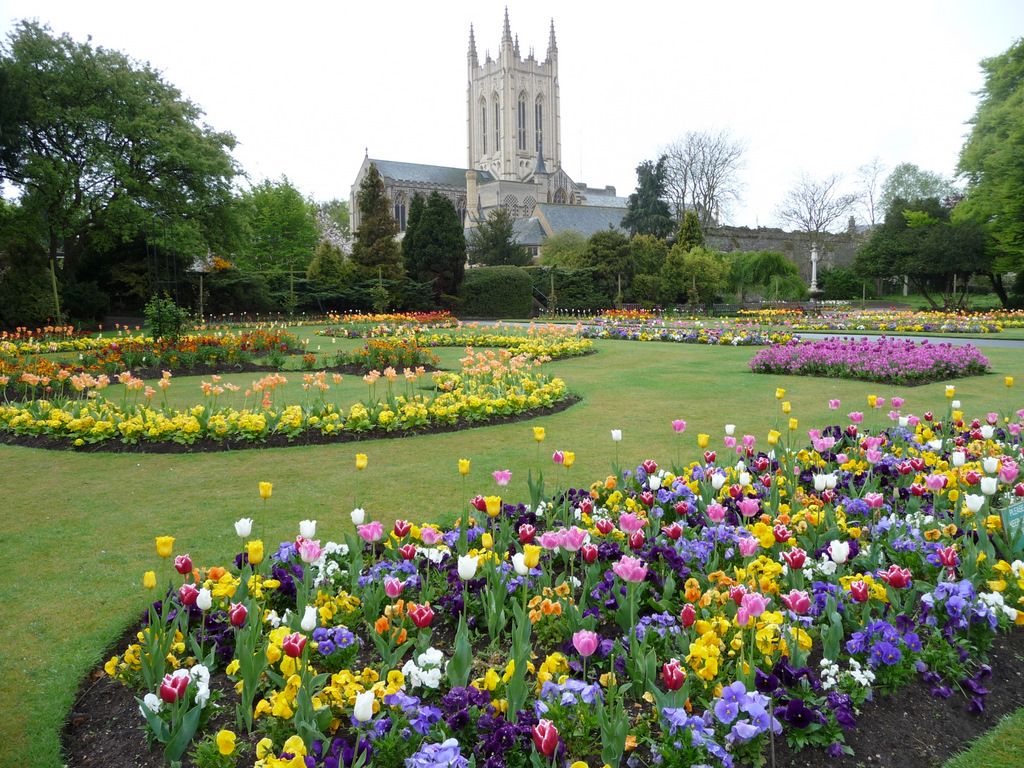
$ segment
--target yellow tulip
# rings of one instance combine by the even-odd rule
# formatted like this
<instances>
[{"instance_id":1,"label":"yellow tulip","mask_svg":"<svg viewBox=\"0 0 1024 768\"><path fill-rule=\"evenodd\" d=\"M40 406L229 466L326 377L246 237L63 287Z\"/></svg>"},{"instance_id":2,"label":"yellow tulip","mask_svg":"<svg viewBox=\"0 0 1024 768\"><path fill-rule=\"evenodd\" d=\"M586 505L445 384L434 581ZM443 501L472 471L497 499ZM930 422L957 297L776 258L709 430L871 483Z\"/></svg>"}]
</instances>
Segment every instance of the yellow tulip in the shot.
<instances>
[{"instance_id":1,"label":"yellow tulip","mask_svg":"<svg viewBox=\"0 0 1024 768\"><path fill-rule=\"evenodd\" d=\"M781 406L783 414L788 414L791 412L792 408L790 401L784 401Z\"/></svg>"},{"instance_id":2,"label":"yellow tulip","mask_svg":"<svg viewBox=\"0 0 1024 768\"><path fill-rule=\"evenodd\" d=\"M571 467L575 460L575 453L571 451L565 451L563 455L563 466L567 469Z\"/></svg>"},{"instance_id":3,"label":"yellow tulip","mask_svg":"<svg viewBox=\"0 0 1024 768\"><path fill-rule=\"evenodd\" d=\"M491 549L493 546L493 538L492 533L486 532L481 535L480 541L482 549Z\"/></svg>"},{"instance_id":4,"label":"yellow tulip","mask_svg":"<svg viewBox=\"0 0 1024 768\"><path fill-rule=\"evenodd\" d=\"M234 752L236 744L236 736L231 730L221 729L216 736L216 741L220 754L225 756L230 755Z\"/></svg>"},{"instance_id":5,"label":"yellow tulip","mask_svg":"<svg viewBox=\"0 0 1024 768\"><path fill-rule=\"evenodd\" d=\"M707 448L709 444L710 436L704 433L699 433L697 436L697 443L699 448L703 450Z\"/></svg>"},{"instance_id":6,"label":"yellow tulip","mask_svg":"<svg viewBox=\"0 0 1024 768\"><path fill-rule=\"evenodd\" d=\"M790 431L795 431L798 429L799 423L797 418L790 418L788 423L788 427Z\"/></svg>"},{"instance_id":7,"label":"yellow tulip","mask_svg":"<svg viewBox=\"0 0 1024 768\"><path fill-rule=\"evenodd\" d=\"M952 399L955 395L956 389L954 385L945 385L945 395L947 399Z\"/></svg>"},{"instance_id":8,"label":"yellow tulip","mask_svg":"<svg viewBox=\"0 0 1024 768\"><path fill-rule=\"evenodd\" d=\"M877 403L877 395L873 394L869 394L867 397L867 402L869 407L872 408L876 407Z\"/></svg>"},{"instance_id":9,"label":"yellow tulip","mask_svg":"<svg viewBox=\"0 0 1024 768\"><path fill-rule=\"evenodd\" d=\"M246 543L247 549L247 553L250 564L257 565L261 563L264 557L264 545L262 540L251 540Z\"/></svg>"},{"instance_id":10,"label":"yellow tulip","mask_svg":"<svg viewBox=\"0 0 1024 768\"><path fill-rule=\"evenodd\" d=\"M156 575L154 571L151 570L144 572L143 583L144 588L149 589L154 589L156 586Z\"/></svg>"},{"instance_id":11,"label":"yellow tulip","mask_svg":"<svg viewBox=\"0 0 1024 768\"><path fill-rule=\"evenodd\" d=\"M273 486L270 482L261 481L258 485L259 489L259 494L262 500L266 500L270 498L272 494L272 490Z\"/></svg>"},{"instance_id":12,"label":"yellow tulip","mask_svg":"<svg viewBox=\"0 0 1024 768\"><path fill-rule=\"evenodd\" d=\"M535 545L525 544L523 549L524 555L524 564L529 568L536 568L538 565L542 547Z\"/></svg>"},{"instance_id":13,"label":"yellow tulip","mask_svg":"<svg viewBox=\"0 0 1024 768\"><path fill-rule=\"evenodd\" d=\"M357 453L355 459L355 463L356 469L361 471L366 469L368 463L368 459L366 454L361 453Z\"/></svg>"},{"instance_id":14,"label":"yellow tulip","mask_svg":"<svg viewBox=\"0 0 1024 768\"><path fill-rule=\"evenodd\" d=\"M775 391L775 399L781 400L785 397L786 391L784 388L777 388Z\"/></svg>"},{"instance_id":15,"label":"yellow tulip","mask_svg":"<svg viewBox=\"0 0 1024 768\"><path fill-rule=\"evenodd\" d=\"M769 431L767 439L768 444L771 446L777 445L780 437L781 437L781 433L774 429Z\"/></svg>"},{"instance_id":16,"label":"yellow tulip","mask_svg":"<svg viewBox=\"0 0 1024 768\"><path fill-rule=\"evenodd\" d=\"M167 558L172 555L175 538L171 536L158 536L156 539L156 550L158 555L162 558Z\"/></svg>"},{"instance_id":17,"label":"yellow tulip","mask_svg":"<svg viewBox=\"0 0 1024 768\"><path fill-rule=\"evenodd\" d=\"M465 476L469 474L471 462L469 459L462 458L458 460L458 470L460 475Z\"/></svg>"},{"instance_id":18,"label":"yellow tulip","mask_svg":"<svg viewBox=\"0 0 1024 768\"><path fill-rule=\"evenodd\" d=\"M501 497L497 496L485 496L486 510L487 515L493 518L498 516L500 513L502 508Z\"/></svg>"},{"instance_id":19,"label":"yellow tulip","mask_svg":"<svg viewBox=\"0 0 1024 768\"><path fill-rule=\"evenodd\" d=\"M1007 388L1012 388L1014 385L1014 376L1006 376L1004 379L1004 383Z\"/></svg>"},{"instance_id":20,"label":"yellow tulip","mask_svg":"<svg viewBox=\"0 0 1024 768\"><path fill-rule=\"evenodd\" d=\"M535 441L539 443L544 441L545 437L545 427L533 427L533 436Z\"/></svg>"}]
</instances>

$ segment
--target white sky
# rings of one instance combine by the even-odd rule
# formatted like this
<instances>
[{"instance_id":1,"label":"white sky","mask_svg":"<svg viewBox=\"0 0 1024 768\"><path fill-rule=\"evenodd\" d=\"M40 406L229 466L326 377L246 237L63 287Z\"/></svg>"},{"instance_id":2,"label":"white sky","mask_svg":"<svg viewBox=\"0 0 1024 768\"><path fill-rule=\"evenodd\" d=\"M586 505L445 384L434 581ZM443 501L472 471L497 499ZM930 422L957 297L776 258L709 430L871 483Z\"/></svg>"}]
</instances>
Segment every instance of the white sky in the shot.
<instances>
[{"instance_id":1,"label":"white sky","mask_svg":"<svg viewBox=\"0 0 1024 768\"><path fill-rule=\"evenodd\" d=\"M635 166L689 130L726 129L747 143L741 205L735 207L729 222L748 226L776 224L774 209L802 170L819 177L838 171L852 189L857 168L877 156L890 168L903 161L951 176L983 81L977 62L1006 50L1024 31L1024 3L1020 0L863 0L853 3L742 0L597 2L513 0L508 3L511 26L524 56L532 46L544 58L550 20L554 17L559 53L563 166L573 179L595 186L614 185L622 196L635 189ZM319 200L347 197L366 146L372 157L462 167L466 164L466 57L469 25L474 25L479 55L498 52L505 3L492 0L357 2L281 2L60 0L0 0L0 28L5 38L15 19L37 18L57 32L119 50L162 71L166 79L205 110L208 123L239 138L236 156L253 182L286 174L303 193Z\"/></svg>"}]
</instances>

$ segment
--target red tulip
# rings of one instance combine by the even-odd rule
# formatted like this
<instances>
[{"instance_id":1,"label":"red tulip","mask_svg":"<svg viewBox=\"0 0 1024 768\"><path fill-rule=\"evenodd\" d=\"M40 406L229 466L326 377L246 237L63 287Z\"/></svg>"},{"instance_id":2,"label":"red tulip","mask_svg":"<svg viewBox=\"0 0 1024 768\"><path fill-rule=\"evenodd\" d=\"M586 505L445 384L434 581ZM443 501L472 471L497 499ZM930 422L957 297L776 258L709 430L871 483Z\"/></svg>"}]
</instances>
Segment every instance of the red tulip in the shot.
<instances>
[{"instance_id":1,"label":"red tulip","mask_svg":"<svg viewBox=\"0 0 1024 768\"><path fill-rule=\"evenodd\" d=\"M179 598L184 606L191 606L195 604L199 593L198 589L195 585L188 583L181 585L178 592Z\"/></svg>"},{"instance_id":2,"label":"red tulip","mask_svg":"<svg viewBox=\"0 0 1024 768\"><path fill-rule=\"evenodd\" d=\"M929 422L933 420L934 417L932 412L930 411L926 411L923 415L924 420Z\"/></svg>"},{"instance_id":3,"label":"red tulip","mask_svg":"<svg viewBox=\"0 0 1024 768\"><path fill-rule=\"evenodd\" d=\"M536 532L535 526L524 522L518 529L519 540L521 544L531 543L534 539Z\"/></svg>"},{"instance_id":4,"label":"red tulip","mask_svg":"<svg viewBox=\"0 0 1024 768\"><path fill-rule=\"evenodd\" d=\"M642 530L637 530L630 534L628 540L630 548L634 550L640 550L644 545L646 539Z\"/></svg>"},{"instance_id":5,"label":"red tulip","mask_svg":"<svg viewBox=\"0 0 1024 768\"><path fill-rule=\"evenodd\" d=\"M165 702L170 704L185 696L190 679L187 673L174 675L170 674L165 675L159 689L160 698Z\"/></svg>"},{"instance_id":6,"label":"red tulip","mask_svg":"<svg viewBox=\"0 0 1024 768\"><path fill-rule=\"evenodd\" d=\"M670 539L674 541L679 539L683 532L683 529L678 522L674 522L670 525L662 528L662 532Z\"/></svg>"},{"instance_id":7,"label":"red tulip","mask_svg":"<svg viewBox=\"0 0 1024 768\"><path fill-rule=\"evenodd\" d=\"M1024 481L1016 484L1013 488L1013 492L1015 496L1020 497L1024 497Z\"/></svg>"},{"instance_id":8,"label":"red tulip","mask_svg":"<svg viewBox=\"0 0 1024 768\"><path fill-rule=\"evenodd\" d=\"M788 528L782 524L776 524L773 528L773 534L777 542L782 543L786 542L792 535Z\"/></svg>"},{"instance_id":9,"label":"red tulip","mask_svg":"<svg viewBox=\"0 0 1024 768\"><path fill-rule=\"evenodd\" d=\"M914 457L909 460L909 462L912 468L915 472L919 472L924 470L926 466L925 462L922 458L918 457Z\"/></svg>"},{"instance_id":10,"label":"red tulip","mask_svg":"<svg viewBox=\"0 0 1024 768\"><path fill-rule=\"evenodd\" d=\"M470 502L475 509L480 512L486 512L487 508L486 501L485 497L481 495L476 495Z\"/></svg>"},{"instance_id":11,"label":"red tulip","mask_svg":"<svg viewBox=\"0 0 1024 768\"><path fill-rule=\"evenodd\" d=\"M858 432L857 425L851 424L846 427L846 431L847 435L853 438L857 436Z\"/></svg>"},{"instance_id":12,"label":"red tulip","mask_svg":"<svg viewBox=\"0 0 1024 768\"><path fill-rule=\"evenodd\" d=\"M856 580L850 584L850 592L851 596L855 602L862 603L866 602L869 598L869 588L866 582L862 580Z\"/></svg>"},{"instance_id":13,"label":"red tulip","mask_svg":"<svg viewBox=\"0 0 1024 768\"><path fill-rule=\"evenodd\" d=\"M682 687L685 681L686 674L680 665L678 659L673 658L669 662L664 664L662 670L662 676L665 687L671 691L677 691Z\"/></svg>"},{"instance_id":14,"label":"red tulip","mask_svg":"<svg viewBox=\"0 0 1024 768\"><path fill-rule=\"evenodd\" d=\"M581 547L580 552L585 563L590 564L596 561L599 553L598 548L592 544L586 544Z\"/></svg>"},{"instance_id":15,"label":"red tulip","mask_svg":"<svg viewBox=\"0 0 1024 768\"><path fill-rule=\"evenodd\" d=\"M411 560L415 557L417 549L416 544L409 543L398 548L399 553L404 560Z\"/></svg>"},{"instance_id":16,"label":"red tulip","mask_svg":"<svg viewBox=\"0 0 1024 768\"><path fill-rule=\"evenodd\" d=\"M403 538L408 535L411 531L412 526L410 522L405 520L396 520L393 527L394 533L398 538Z\"/></svg>"},{"instance_id":17,"label":"red tulip","mask_svg":"<svg viewBox=\"0 0 1024 768\"><path fill-rule=\"evenodd\" d=\"M734 499L737 499L741 497L743 492L742 486L738 484L733 484L729 486L728 492L729 496Z\"/></svg>"},{"instance_id":18,"label":"red tulip","mask_svg":"<svg viewBox=\"0 0 1024 768\"><path fill-rule=\"evenodd\" d=\"M696 612L694 606L691 604L685 604L681 611L680 616L681 622L684 628L688 628L694 624L696 620Z\"/></svg>"},{"instance_id":19,"label":"red tulip","mask_svg":"<svg viewBox=\"0 0 1024 768\"><path fill-rule=\"evenodd\" d=\"M951 546L938 548L935 553L938 557L941 565L951 569L955 568L959 563L959 558L955 548Z\"/></svg>"},{"instance_id":20,"label":"red tulip","mask_svg":"<svg viewBox=\"0 0 1024 768\"><path fill-rule=\"evenodd\" d=\"M762 485L766 488L770 488L773 480L771 473L764 473L759 478Z\"/></svg>"},{"instance_id":21,"label":"red tulip","mask_svg":"<svg viewBox=\"0 0 1024 768\"><path fill-rule=\"evenodd\" d=\"M798 570L802 568L806 559L806 554L804 550L795 547L787 552L782 553L782 558L791 570Z\"/></svg>"},{"instance_id":22,"label":"red tulip","mask_svg":"<svg viewBox=\"0 0 1024 768\"><path fill-rule=\"evenodd\" d=\"M711 464L715 463L717 455L715 451L709 450L704 452L704 458L706 464Z\"/></svg>"},{"instance_id":23,"label":"red tulip","mask_svg":"<svg viewBox=\"0 0 1024 768\"><path fill-rule=\"evenodd\" d=\"M639 495L639 499L644 506L649 508L653 505L655 498L653 493L649 491L645 491Z\"/></svg>"},{"instance_id":24,"label":"red tulip","mask_svg":"<svg viewBox=\"0 0 1024 768\"><path fill-rule=\"evenodd\" d=\"M192 560L188 554L175 556L174 562L174 566L178 573L184 575L191 573L193 566Z\"/></svg>"},{"instance_id":25,"label":"red tulip","mask_svg":"<svg viewBox=\"0 0 1024 768\"><path fill-rule=\"evenodd\" d=\"M914 496L923 496L927 491L924 485L920 483L913 483L910 487L910 493Z\"/></svg>"},{"instance_id":26,"label":"red tulip","mask_svg":"<svg viewBox=\"0 0 1024 768\"><path fill-rule=\"evenodd\" d=\"M746 593L746 589L742 585L737 585L729 588L729 595L736 605L740 605L743 597Z\"/></svg>"},{"instance_id":27,"label":"red tulip","mask_svg":"<svg viewBox=\"0 0 1024 768\"><path fill-rule=\"evenodd\" d=\"M912 578L912 572L908 569L902 568L893 563L886 571L879 571L878 576L884 581L895 589L900 589L905 588L910 585Z\"/></svg>"},{"instance_id":28,"label":"red tulip","mask_svg":"<svg viewBox=\"0 0 1024 768\"><path fill-rule=\"evenodd\" d=\"M541 719L537 725L532 728L532 736L534 744L538 751L543 755L547 757L553 756L558 745L559 739L559 734L555 725L549 720L545 719Z\"/></svg>"},{"instance_id":29,"label":"red tulip","mask_svg":"<svg viewBox=\"0 0 1024 768\"><path fill-rule=\"evenodd\" d=\"M614 528L614 524L610 519L602 518L595 521L595 526L602 535L608 535Z\"/></svg>"},{"instance_id":30,"label":"red tulip","mask_svg":"<svg viewBox=\"0 0 1024 768\"><path fill-rule=\"evenodd\" d=\"M780 596L781 600L790 610L799 615L803 615L810 609L811 603L807 592L793 589L788 594Z\"/></svg>"},{"instance_id":31,"label":"red tulip","mask_svg":"<svg viewBox=\"0 0 1024 768\"><path fill-rule=\"evenodd\" d=\"M407 609L407 613L412 620L416 627L421 629L430 625L434 617L434 613L429 603L419 604L411 603Z\"/></svg>"},{"instance_id":32,"label":"red tulip","mask_svg":"<svg viewBox=\"0 0 1024 768\"><path fill-rule=\"evenodd\" d=\"M913 471L913 467L911 466L910 462L905 461L899 463L896 467L900 475L905 475L909 474Z\"/></svg>"},{"instance_id":33,"label":"red tulip","mask_svg":"<svg viewBox=\"0 0 1024 768\"><path fill-rule=\"evenodd\" d=\"M682 516L689 514L690 510L690 506L688 502L682 501L677 503L674 507L675 512L679 515Z\"/></svg>"},{"instance_id":34,"label":"red tulip","mask_svg":"<svg viewBox=\"0 0 1024 768\"><path fill-rule=\"evenodd\" d=\"M825 489L821 494L822 501L826 503L832 503L834 500L836 495L834 489Z\"/></svg>"},{"instance_id":35,"label":"red tulip","mask_svg":"<svg viewBox=\"0 0 1024 768\"><path fill-rule=\"evenodd\" d=\"M248 611L245 605L241 603L231 603L229 610L229 615L230 623L236 627L242 627L246 622Z\"/></svg>"},{"instance_id":36,"label":"red tulip","mask_svg":"<svg viewBox=\"0 0 1024 768\"><path fill-rule=\"evenodd\" d=\"M282 647L285 654L290 657L295 658L300 657L307 641L306 636L299 632L295 632L286 636L282 643Z\"/></svg>"},{"instance_id":37,"label":"red tulip","mask_svg":"<svg viewBox=\"0 0 1024 768\"><path fill-rule=\"evenodd\" d=\"M768 458L764 456L757 457L755 464L755 469L759 472L766 472L770 467L770 462Z\"/></svg>"},{"instance_id":38,"label":"red tulip","mask_svg":"<svg viewBox=\"0 0 1024 768\"><path fill-rule=\"evenodd\" d=\"M648 475L652 474L657 471L658 466L657 463L650 459L643 461L642 466L643 468Z\"/></svg>"},{"instance_id":39,"label":"red tulip","mask_svg":"<svg viewBox=\"0 0 1024 768\"><path fill-rule=\"evenodd\" d=\"M593 503L590 499L584 499L580 502L579 507L581 514L588 515L592 514L594 508Z\"/></svg>"}]
</instances>

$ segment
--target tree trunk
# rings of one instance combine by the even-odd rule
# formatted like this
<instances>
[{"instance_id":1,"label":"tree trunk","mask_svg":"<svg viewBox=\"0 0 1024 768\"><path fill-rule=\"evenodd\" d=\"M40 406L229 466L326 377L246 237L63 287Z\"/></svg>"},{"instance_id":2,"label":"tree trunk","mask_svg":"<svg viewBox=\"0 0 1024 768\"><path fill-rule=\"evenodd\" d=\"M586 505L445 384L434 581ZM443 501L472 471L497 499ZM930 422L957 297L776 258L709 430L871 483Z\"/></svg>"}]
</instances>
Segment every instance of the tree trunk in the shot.
<instances>
[{"instance_id":1,"label":"tree trunk","mask_svg":"<svg viewBox=\"0 0 1024 768\"><path fill-rule=\"evenodd\" d=\"M994 292L997 294L1004 309L1009 308L1009 298L1003 280L1002 274L1000 273L990 272L988 276L991 282Z\"/></svg>"}]
</instances>

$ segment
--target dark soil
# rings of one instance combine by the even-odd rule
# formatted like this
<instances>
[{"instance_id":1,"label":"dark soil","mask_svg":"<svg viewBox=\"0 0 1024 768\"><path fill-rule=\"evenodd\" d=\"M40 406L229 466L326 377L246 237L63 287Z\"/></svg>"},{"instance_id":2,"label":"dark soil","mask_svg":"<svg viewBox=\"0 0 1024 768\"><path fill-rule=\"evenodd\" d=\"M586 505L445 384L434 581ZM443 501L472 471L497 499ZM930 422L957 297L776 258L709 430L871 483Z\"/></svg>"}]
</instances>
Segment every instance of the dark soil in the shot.
<instances>
[{"instance_id":1,"label":"dark soil","mask_svg":"<svg viewBox=\"0 0 1024 768\"><path fill-rule=\"evenodd\" d=\"M936 768L982 733L993 728L1004 715L1024 706L1024 631L1016 630L998 637L988 655L994 674L985 682L991 692L986 698L983 714L968 713L968 699L957 692L949 699L934 698L923 684L916 683L894 695L868 702L857 717L857 729L846 736L855 755L837 759L826 756L823 750L806 750L793 754L780 739L775 748L774 766L793 768L875 767L882 768ZM83 681L61 737L68 767L101 766L108 768L159 768L165 765L160 748L149 749L142 728L142 720L133 691L107 677L99 667ZM234 693L223 676L213 676L212 687L222 692L225 712L206 731L214 733L221 727L233 728ZM112 647L111 652L123 650L134 635L134 628ZM244 764L252 764L252 750ZM186 758L184 768L194 765ZM769 755L766 766L773 766Z\"/></svg>"},{"instance_id":2,"label":"dark soil","mask_svg":"<svg viewBox=\"0 0 1024 768\"><path fill-rule=\"evenodd\" d=\"M310 430L294 439L283 435L271 435L262 441L235 441L202 439L188 445L168 441L127 444L114 439L95 444L75 446L67 439L44 436L25 436L0 432L0 444L59 450L83 452L150 453L170 454L197 453L252 449L334 444L369 440L410 438L421 435L445 433L498 424L515 423L560 412L570 407L582 399L577 396L570 396L550 407L535 409L511 416L497 416L481 421L460 421L451 425L441 425L415 430L397 430L393 432L373 431L361 433L344 432L328 435Z\"/></svg>"}]
</instances>

